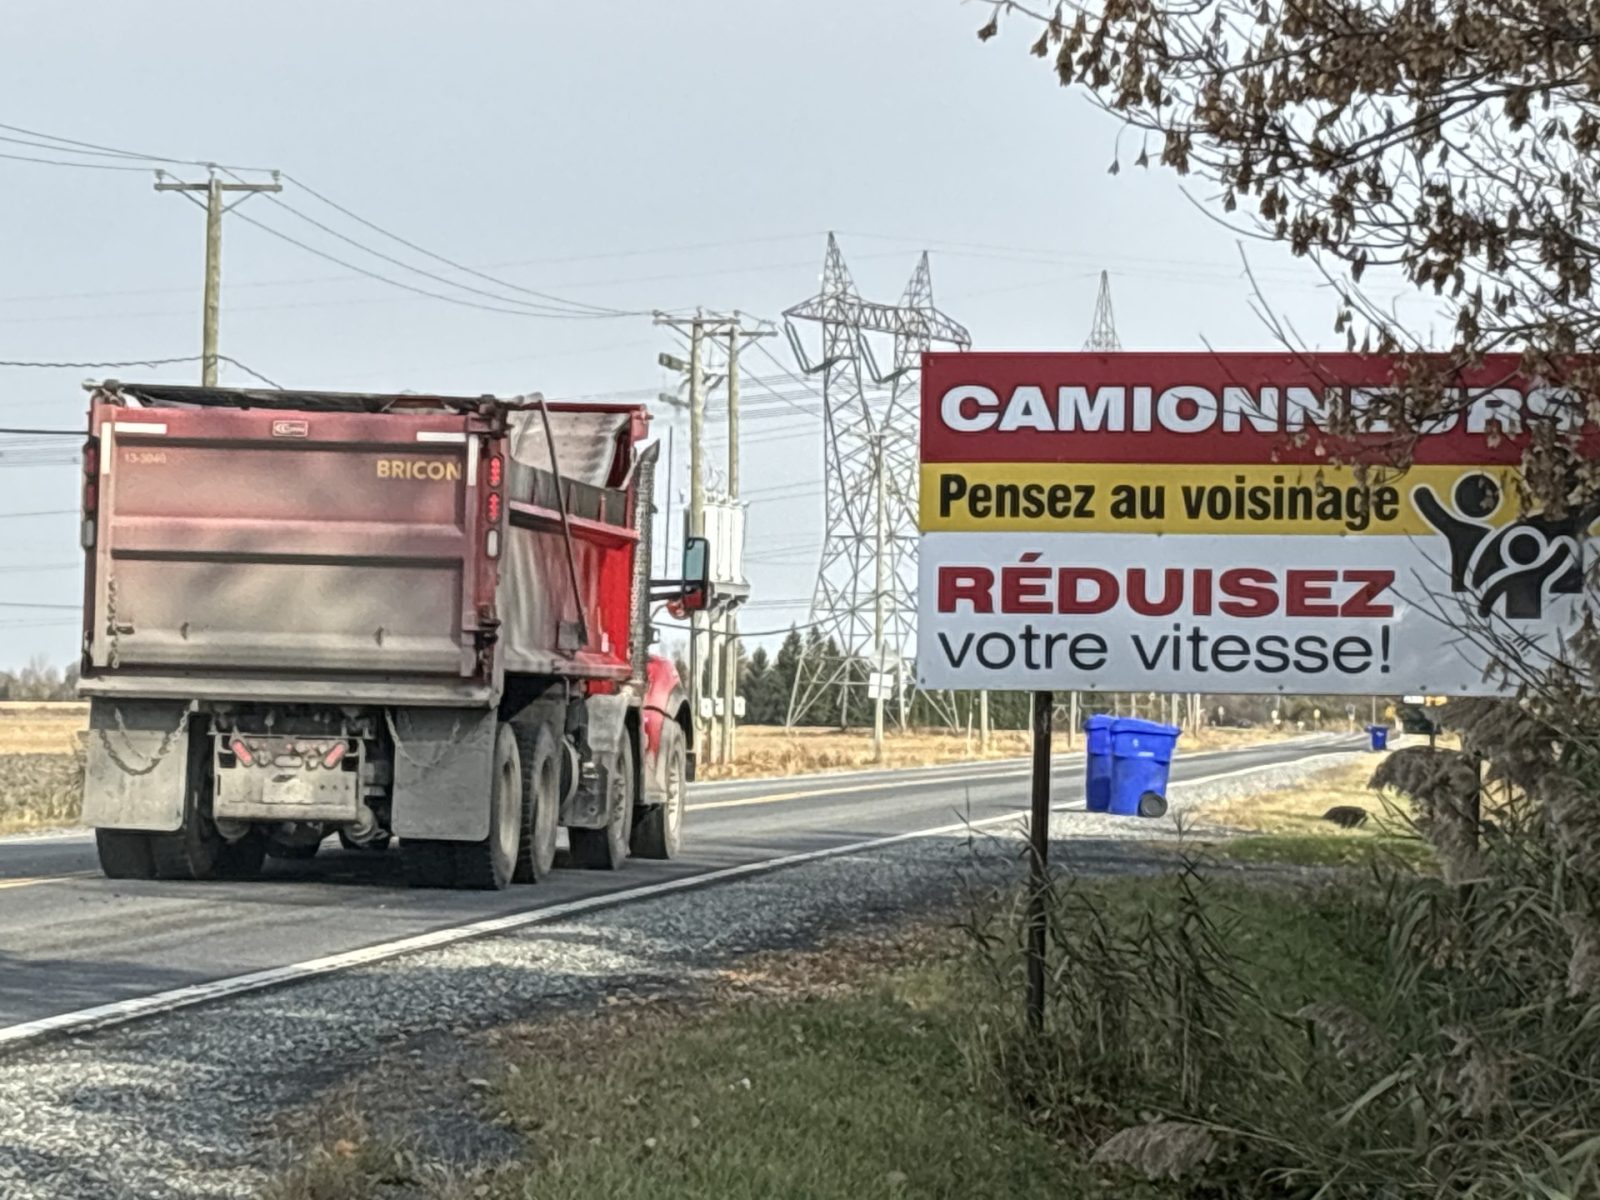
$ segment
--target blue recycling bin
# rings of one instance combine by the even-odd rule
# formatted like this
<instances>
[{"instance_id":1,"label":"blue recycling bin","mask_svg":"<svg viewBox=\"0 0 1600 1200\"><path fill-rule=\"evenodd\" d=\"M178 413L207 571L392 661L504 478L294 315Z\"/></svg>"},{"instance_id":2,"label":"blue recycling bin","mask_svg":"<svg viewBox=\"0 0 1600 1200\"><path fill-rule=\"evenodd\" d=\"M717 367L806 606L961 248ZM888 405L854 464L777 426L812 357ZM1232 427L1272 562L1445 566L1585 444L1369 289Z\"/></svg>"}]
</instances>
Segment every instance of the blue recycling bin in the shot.
<instances>
[{"instance_id":1,"label":"blue recycling bin","mask_svg":"<svg viewBox=\"0 0 1600 1200\"><path fill-rule=\"evenodd\" d=\"M1111 802L1112 774L1112 729L1116 719L1105 715L1089 716L1084 725L1086 736L1086 806L1089 811L1102 812L1109 810Z\"/></svg>"},{"instance_id":2,"label":"blue recycling bin","mask_svg":"<svg viewBox=\"0 0 1600 1200\"><path fill-rule=\"evenodd\" d=\"M1164 812L1170 765L1181 730L1177 727L1138 719L1125 718L1114 721L1111 728L1112 766L1110 812L1117 815L1141 815L1141 800L1149 792L1163 799L1160 811Z\"/></svg>"},{"instance_id":3,"label":"blue recycling bin","mask_svg":"<svg viewBox=\"0 0 1600 1200\"><path fill-rule=\"evenodd\" d=\"M1389 732L1389 727L1385 725L1369 725L1368 730L1370 741L1370 748L1374 751L1382 751L1386 749Z\"/></svg>"}]
</instances>

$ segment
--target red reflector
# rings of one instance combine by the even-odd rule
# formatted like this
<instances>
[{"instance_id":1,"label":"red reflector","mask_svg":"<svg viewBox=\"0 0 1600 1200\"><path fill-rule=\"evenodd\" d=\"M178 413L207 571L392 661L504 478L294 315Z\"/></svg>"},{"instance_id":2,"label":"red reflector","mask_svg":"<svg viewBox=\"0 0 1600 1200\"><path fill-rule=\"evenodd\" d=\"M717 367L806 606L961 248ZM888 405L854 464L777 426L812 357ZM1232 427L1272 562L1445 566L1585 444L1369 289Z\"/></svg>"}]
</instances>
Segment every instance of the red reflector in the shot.
<instances>
[{"instance_id":1,"label":"red reflector","mask_svg":"<svg viewBox=\"0 0 1600 1200\"><path fill-rule=\"evenodd\" d=\"M236 737L229 743L229 747L239 762L246 767L252 766L254 762L253 754L243 740Z\"/></svg>"},{"instance_id":2,"label":"red reflector","mask_svg":"<svg viewBox=\"0 0 1600 1200\"><path fill-rule=\"evenodd\" d=\"M334 768L341 762L347 751L346 743L340 742L333 745L322 758L322 765L326 768Z\"/></svg>"},{"instance_id":3,"label":"red reflector","mask_svg":"<svg viewBox=\"0 0 1600 1200\"><path fill-rule=\"evenodd\" d=\"M502 499L498 493L492 492L487 496L486 507L487 520L492 524L498 523L500 519L502 510Z\"/></svg>"},{"instance_id":4,"label":"red reflector","mask_svg":"<svg viewBox=\"0 0 1600 1200\"><path fill-rule=\"evenodd\" d=\"M488 485L492 488L499 488L502 482L503 474L503 459L498 456L494 456L489 459L487 470Z\"/></svg>"},{"instance_id":5,"label":"red reflector","mask_svg":"<svg viewBox=\"0 0 1600 1200\"><path fill-rule=\"evenodd\" d=\"M83 470L85 475L92 476L98 474L99 456L99 446L97 441L88 441L84 448L82 458Z\"/></svg>"},{"instance_id":6,"label":"red reflector","mask_svg":"<svg viewBox=\"0 0 1600 1200\"><path fill-rule=\"evenodd\" d=\"M85 513L92 513L97 509L98 491L97 481L91 478L85 482L83 494L83 508Z\"/></svg>"}]
</instances>

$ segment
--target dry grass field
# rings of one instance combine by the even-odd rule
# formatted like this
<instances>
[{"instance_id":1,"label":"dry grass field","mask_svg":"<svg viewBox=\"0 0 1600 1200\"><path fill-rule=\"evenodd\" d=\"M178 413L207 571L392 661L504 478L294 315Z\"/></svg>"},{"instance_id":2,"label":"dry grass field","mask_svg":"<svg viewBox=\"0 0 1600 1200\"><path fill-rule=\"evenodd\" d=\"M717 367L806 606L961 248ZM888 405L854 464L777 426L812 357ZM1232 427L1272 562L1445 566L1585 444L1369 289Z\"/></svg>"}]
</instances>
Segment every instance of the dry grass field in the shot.
<instances>
[{"instance_id":1,"label":"dry grass field","mask_svg":"<svg viewBox=\"0 0 1600 1200\"><path fill-rule=\"evenodd\" d=\"M67 703L0 702L0 833L70 824L77 821L82 783L81 735L87 718L87 705Z\"/></svg>"},{"instance_id":2,"label":"dry grass field","mask_svg":"<svg viewBox=\"0 0 1600 1200\"><path fill-rule=\"evenodd\" d=\"M763 726L744 726L737 731L736 760L732 765L699 761L698 778L706 780L772 777L862 769L874 766L870 734L864 731ZM978 736L930 730L886 734L883 765L890 768L947 764L998 758L1016 758L1029 754L1030 738L1025 731L994 731L987 754L980 749ZM1295 734L1254 728L1205 728L1197 734L1185 733L1179 743L1180 752L1225 749ZM1053 749L1059 754L1082 749L1082 733L1069 740L1063 730L1056 730Z\"/></svg>"},{"instance_id":3,"label":"dry grass field","mask_svg":"<svg viewBox=\"0 0 1600 1200\"><path fill-rule=\"evenodd\" d=\"M74 754L79 746L79 733L85 729L88 710L87 704L69 703L0 702L0 755L37 754Z\"/></svg>"}]
</instances>

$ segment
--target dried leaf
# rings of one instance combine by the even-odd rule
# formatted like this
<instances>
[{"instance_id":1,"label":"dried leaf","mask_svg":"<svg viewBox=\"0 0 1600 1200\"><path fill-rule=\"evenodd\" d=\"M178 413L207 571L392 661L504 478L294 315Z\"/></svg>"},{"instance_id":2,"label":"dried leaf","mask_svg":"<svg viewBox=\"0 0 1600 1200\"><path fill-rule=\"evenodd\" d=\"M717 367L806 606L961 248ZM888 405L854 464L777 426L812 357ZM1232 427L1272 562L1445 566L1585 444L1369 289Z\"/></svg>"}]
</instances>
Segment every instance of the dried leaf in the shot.
<instances>
[{"instance_id":1,"label":"dried leaf","mask_svg":"<svg viewBox=\"0 0 1600 1200\"><path fill-rule=\"evenodd\" d=\"M1210 1131L1201 1126L1179 1121L1159 1121L1120 1131L1097 1148L1092 1157L1093 1164L1126 1168L1153 1180L1162 1179L1177 1180L1213 1159L1220 1147Z\"/></svg>"}]
</instances>

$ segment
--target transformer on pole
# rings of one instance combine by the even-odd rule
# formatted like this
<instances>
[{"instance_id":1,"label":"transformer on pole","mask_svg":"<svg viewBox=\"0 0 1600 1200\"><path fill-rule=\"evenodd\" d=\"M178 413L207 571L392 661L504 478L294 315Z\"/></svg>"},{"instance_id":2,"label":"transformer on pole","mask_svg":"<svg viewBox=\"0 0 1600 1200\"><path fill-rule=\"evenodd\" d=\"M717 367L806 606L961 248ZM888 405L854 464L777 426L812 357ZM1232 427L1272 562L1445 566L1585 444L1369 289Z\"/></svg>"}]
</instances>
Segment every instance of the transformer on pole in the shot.
<instances>
[{"instance_id":1,"label":"transformer on pole","mask_svg":"<svg viewBox=\"0 0 1600 1200\"><path fill-rule=\"evenodd\" d=\"M849 725L853 714L867 724L868 704L886 704L896 725L907 725L915 688L919 392L921 355L936 342L969 348L969 331L934 306L927 252L923 253L897 305L861 299L833 235L829 234L820 292L785 311L786 331L802 370L822 380L826 506L824 543L809 619L819 638L807 643L795 679L787 718L790 725L810 720ZM802 320L821 325L821 354L813 359L795 327ZM894 339L890 370L881 372L869 338L873 333ZM954 709L947 695L929 696L937 720L954 724Z\"/></svg>"}]
</instances>

